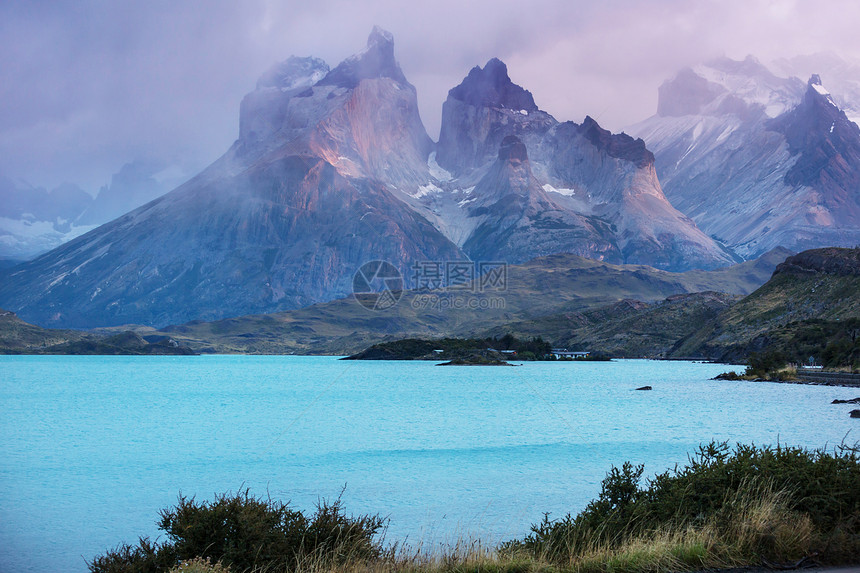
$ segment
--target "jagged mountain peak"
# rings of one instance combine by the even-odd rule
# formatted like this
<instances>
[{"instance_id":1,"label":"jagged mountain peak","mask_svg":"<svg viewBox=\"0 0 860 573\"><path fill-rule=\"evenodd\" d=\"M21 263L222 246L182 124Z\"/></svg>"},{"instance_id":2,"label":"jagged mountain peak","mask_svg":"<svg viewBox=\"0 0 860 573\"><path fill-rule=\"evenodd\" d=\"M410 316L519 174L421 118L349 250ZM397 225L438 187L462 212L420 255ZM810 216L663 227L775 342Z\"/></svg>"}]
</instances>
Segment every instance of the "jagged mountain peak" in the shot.
<instances>
[{"instance_id":1,"label":"jagged mountain peak","mask_svg":"<svg viewBox=\"0 0 860 573\"><path fill-rule=\"evenodd\" d=\"M803 76L779 77L754 58L736 62L725 58L688 68L676 77L691 76L702 85L726 90L688 114L658 114L630 129L645 140L656 156L656 169L669 200L708 233L745 258L753 258L779 244L798 251L826 244L855 245L860 234L857 223L860 218L860 131L841 108L842 98L831 96L822 79L841 85L833 93L852 93L844 88L849 81L826 59L813 58L803 64ZM800 73L800 69L785 63L778 73ZM733 99L743 105L730 109L725 104Z\"/></svg>"},{"instance_id":2,"label":"jagged mountain peak","mask_svg":"<svg viewBox=\"0 0 860 573\"><path fill-rule=\"evenodd\" d=\"M806 55L778 59L770 64L777 73L786 76L794 76L800 78L808 78L812 74L820 74L826 78L828 90L836 103L853 122L860 124L860 59L851 58L831 52L820 52Z\"/></svg>"},{"instance_id":3,"label":"jagged mountain peak","mask_svg":"<svg viewBox=\"0 0 860 573\"><path fill-rule=\"evenodd\" d=\"M784 179L785 183L790 186L801 185L830 190L822 195L825 204L832 209L860 214L860 202L855 191L860 185L860 130L835 103L828 90L823 86L819 75L814 74L809 78L807 91L801 103L793 110L768 123L768 128L784 134L792 155L800 156L787 172Z\"/></svg>"},{"instance_id":4,"label":"jagged mountain peak","mask_svg":"<svg viewBox=\"0 0 860 573\"><path fill-rule=\"evenodd\" d=\"M341 63L317 83L321 85L332 85L351 89L356 87L361 80L385 77L390 78L403 85L410 86L394 56L394 39L392 34L375 25L368 38L366 47L363 51L348 58Z\"/></svg>"},{"instance_id":5,"label":"jagged mountain peak","mask_svg":"<svg viewBox=\"0 0 860 573\"><path fill-rule=\"evenodd\" d=\"M442 122L436 158L438 164L456 176L463 175L495 159L502 140L509 135L516 135L529 146L536 142L534 138L539 137L558 123L552 116L537 107L531 93L513 82L508 75L506 64L494 57L484 67L474 66L460 84L450 90L442 111Z\"/></svg>"},{"instance_id":6,"label":"jagged mountain peak","mask_svg":"<svg viewBox=\"0 0 860 573\"><path fill-rule=\"evenodd\" d=\"M483 220L463 243L458 242L470 256L510 256L521 261L528 252L532 256L556 249L607 260L651 264L667 268L687 268L689 258L698 258L694 265L715 266L731 262L731 258L666 201L654 172L654 158L643 142L624 134L614 134L600 127L594 119L587 116L582 124L559 121L533 105L531 94L511 81L503 61L492 59L483 67L474 67L460 85L450 90L443 108L441 133L435 156L437 164L449 172L465 188L476 185L467 198L471 225L479 214L493 217L495 227ZM527 102L517 101L511 94L529 98Z\"/></svg>"},{"instance_id":7,"label":"jagged mountain peak","mask_svg":"<svg viewBox=\"0 0 860 573\"><path fill-rule=\"evenodd\" d=\"M368 46L379 44L390 44L392 47L394 43L394 38L393 34L377 25L374 25L367 41Z\"/></svg>"},{"instance_id":8,"label":"jagged mountain peak","mask_svg":"<svg viewBox=\"0 0 860 573\"><path fill-rule=\"evenodd\" d=\"M291 56L287 60L278 63L269 68L258 80L256 85L257 89L276 88L285 91L314 85L330 72L330 68L324 60L314 57L303 57Z\"/></svg>"},{"instance_id":9,"label":"jagged mountain peak","mask_svg":"<svg viewBox=\"0 0 860 573\"><path fill-rule=\"evenodd\" d=\"M500 107L531 112L539 110L531 93L520 86L513 83L508 75L506 64L497 58L491 58L483 68L476 66L472 68L463 82L449 91L449 96L470 105L488 107Z\"/></svg>"},{"instance_id":10,"label":"jagged mountain peak","mask_svg":"<svg viewBox=\"0 0 860 573\"><path fill-rule=\"evenodd\" d=\"M860 129L846 117L845 113L837 106L830 93L823 85L820 75L813 73L807 83L807 89L801 102L791 111L767 123L768 128L785 134L790 148L793 153L801 151L813 142L818 147L824 139L837 139L854 144L860 133Z\"/></svg>"},{"instance_id":11,"label":"jagged mountain peak","mask_svg":"<svg viewBox=\"0 0 860 573\"><path fill-rule=\"evenodd\" d=\"M654 164L654 155L647 149L644 141L640 138L635 139L624 133L614 134L603 128L590 116L586 117L579 129L582 135L597 148L605 152L611 157L630 161L640 168Z\"/></svg>"},{"instance_id":12,"label":"jagged mountain peak","mask_svg":"<svg viewBox=\"0 0 860 573\"><path fill-rule=\"evenodd\" d=\"M265 157L289 154L303 154L323 158L346 176L380 178L397 187L427 182L427 158L432 149L432 143L420 119L415 88L407 81L395 59L393 35L376 26L368 38L366 48L329 71L324 62L316 58L291 58L264 74L256 90L246 95L241 104L239 141L229 153L232 170L240 170Z\"/></svg>"},{"instance_id":13,"label":"jagged mountain peak","mask_svg":"<svg viewBox=\"0 0 860 573\"><path fill-rule=\"evenodd\" d=\"M808 88L805 99L809 98L813 101L820 101L823 99L829 106L838 110L838 106L833 99L829 91L823 86L820 75L813 73L807 83Z\"/></svg>"}]
</instances>

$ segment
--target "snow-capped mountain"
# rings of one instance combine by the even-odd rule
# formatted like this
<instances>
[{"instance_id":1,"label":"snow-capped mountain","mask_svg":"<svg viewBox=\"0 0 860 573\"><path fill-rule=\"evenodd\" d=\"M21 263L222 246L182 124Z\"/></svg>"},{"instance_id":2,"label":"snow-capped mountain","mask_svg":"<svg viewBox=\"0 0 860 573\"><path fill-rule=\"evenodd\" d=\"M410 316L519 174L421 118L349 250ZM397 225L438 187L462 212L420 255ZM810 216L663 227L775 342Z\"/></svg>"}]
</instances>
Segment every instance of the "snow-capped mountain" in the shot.
<instances>
[{"instance_id":1,"label":"snow-capped mountain","mask_svg":"<svg viewBox=\"0 0 860 573\"><path fill-rule=\"evenodd\" d=\"M49 191L43 188L36 188L0 176L0 242L0 259L26 260L51 249L74 237L93 229L96 225L85 225L78 222L79 217L93 203L93 197L75 185L65 184Z\"/></svg>"},{"instance_id":2,"label":"snow-capped mountain","mask_svg":"<svg viewBox=\"0 0 860 573\"><path fill-rule=\"evenodd\" d=\"M844 58L832 53L816 53L808 55L779 59L771 63L771 68L777 73L786 77L808 78L815 74L826 79L827 87L836 105L845 112L849 120L860 125L860 61Z\"/></svg>"},{"instance_id":3,"label":"snow-capped mountain","mask_svg":"<svg viewBox=\"0 0 860 573\"><path fill-rule=\"evenodd\" d=\"M860 190L856 184L860 163L855 158L860 145L860 134L815 75L805 84L797 78L780 78L751 56L741 62L724 59L682 71L659 88L658 114L629 129L642 138L655 153L657 173L672 204L695 221L700 228L742 256L751 259L779 245L795 251L828 245L851 246L860 242L860 220L857 216Z\"/></svg>"},{"instance_id":4,"label":"snow-capped mountain","mask_svg":"<svg viewBox=\"0 0 860 573\"><path fill-rule=\"evenodd\" d=\"M110 184L103 186L95 197L73 184L63 184L52 190L37 188L0 177L0 259L29 260L77 237L164 194L177 185L177 178L152 162L135 161L123 165L119 172L113 175Z\"/></svg>"},{"instance_id":5,"label":"snow-capped mountain","mask_svg":"<svg viewBox=\"0 0 860 573\"><path fill-rule=\"evenodd\" d=\"M375 27L364 50L332 68L317 58L291 58L267 71L240 105L240 137L224 155L197 176L175 190L8 273L0 283L0 304L27 320L46 325L89 326L137 323L157 325L290 309L349 295L355 270L370 260L387 260L396 266L411 287L415 264L424 261L523 261L540 255L567 252L615 262L645 263L667 269L710 268L731 264L733 258L668 203L657 181L653 158L642 141L603 130L589 117L581 124L559 122L538 108L529 92L511 82L504 64L496 59L474 70L448 95L439 145L429 138L419 116L415 89L406 79L395 58L392 36Z\"/></svg>"}]
</instances>

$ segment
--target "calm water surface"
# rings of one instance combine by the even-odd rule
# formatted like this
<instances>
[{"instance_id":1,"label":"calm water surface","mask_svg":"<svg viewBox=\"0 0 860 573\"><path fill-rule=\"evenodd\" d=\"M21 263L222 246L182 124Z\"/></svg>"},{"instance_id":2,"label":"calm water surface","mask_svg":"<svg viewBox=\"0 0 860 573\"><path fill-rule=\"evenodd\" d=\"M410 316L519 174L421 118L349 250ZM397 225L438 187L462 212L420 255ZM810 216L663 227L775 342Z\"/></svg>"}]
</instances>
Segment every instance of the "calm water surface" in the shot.
<instances>
[{"instance_id":1,"label":"calm water surface","mask_svg":"<svg viewBox=\"0 0 860 573\"><path fill-rule=\"evenodd\" d=\"M209 500L214 494L246 487L310 510L320 497L335 498L346 485L343 498L350 513L380 513L391 518L388 538L430 545L470 535L492 542L522 534L547 511L556 516L580 510L596 494L606 470L627 460L644 463L650 474L686 461L688 452L710 439L817 447L860 440L860 426L843 406L829 405L833 398L855 398L856 389L708 380L727 367L710 364L626 360L607 363L527 363L519 367L438 367L428 362L342 362L330 357L203 356L199 357L0 357L0 572L86 572L85 560L121 542L135 542L140 535L157 536L157 510L175 503L178 493ZM644 384L654 386L651 392L633 391Z\"/></svg>"}]
</instances>

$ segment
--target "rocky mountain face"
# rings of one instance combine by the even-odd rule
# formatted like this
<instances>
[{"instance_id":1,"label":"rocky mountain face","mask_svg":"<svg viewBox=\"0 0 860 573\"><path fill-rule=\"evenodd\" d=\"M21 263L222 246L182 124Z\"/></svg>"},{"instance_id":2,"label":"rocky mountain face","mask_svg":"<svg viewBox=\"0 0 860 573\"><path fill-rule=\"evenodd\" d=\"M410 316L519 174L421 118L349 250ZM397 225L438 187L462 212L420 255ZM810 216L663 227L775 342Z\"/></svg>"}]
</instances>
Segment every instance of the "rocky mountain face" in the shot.
<instances>
[{"instance_id":1,"label":"rocky mountain face","mask_svg":"<svg viewBox=\"0 0 860 573\"><path fill-rule=\"evenodd\" d=\"M742 62L723 59L683 71L660 87L658 114L630 129L645 140L656 156L656 170L670 201L704 231L747 259L780 245L796 251L827 245L850 246L860 243L860 186L857 156L860 133L824 87L819 76L814 76L805 84L796 78L780 78L751 56Z\"/></svg>"},{"instance_id":2,"label":"rocky mountain face","mask_svg":"<svg viewBox=\"0 0 860 573\"><path fill-rule=\"evenodd\" d=\"M510 135L502 139L497 158L471 191L475 201L468 203L468 216L480 222L462 245L464 251L475 260L505 260L520 262L556 252L565 252L608 260L619 260L621 256L610 224L600 218L585 216L563 207L551 198L533 174L526 147L516 136Z\"/></svg>"},{"instance_id":3,"label":"rocky mountain face","mask_svg":"<svg viewBox=\"0 0 860 573\"><path fill-rule=\"evenodd\" d=\"M375 27L364 50L331 69L322 59L294 57L267 70L240 105L240 137L220 159L179 188L35 260L9 270L0 283L0 302L27 320L47 326L85 327L139 323L155 326L298 308L351 294L352 276L361 265L372 260L391 261L411 287L417 261L525 261L541 255L571 253L616 263L640 263L673 270L730 265L734 258L668 203L657 180L653 157L642 141L605 131L593 120L560 123L537 107L530 93L511 82L504 64L496 59L474 70L448 94L439 145L429 139L419 116L415 89L406 79L395 58L392 36Z\"/></svg>"},{"instance_id":4,"label":"rocky mountain face","mask_svg":"<svg viewBox=\"0 0 860 573\"><path fill-rule=\"evenodd\" d=\"M482 68L474 67L460 85L451 90L443 107L441 134L435 157L433 193L424 193L412 203L432 220L437 212L436 225L472 258L491 257L516 262L556 252L567 252L615 263L640 263L666 269L713 268L734 262L730 255L669 204L662 192L654 167L654 158L641 141L622 134L612 135L588 116L582 124L560 122L537 107L530 92L510 81L505 64L494 58Z\"/></svg>"}]
</instances>

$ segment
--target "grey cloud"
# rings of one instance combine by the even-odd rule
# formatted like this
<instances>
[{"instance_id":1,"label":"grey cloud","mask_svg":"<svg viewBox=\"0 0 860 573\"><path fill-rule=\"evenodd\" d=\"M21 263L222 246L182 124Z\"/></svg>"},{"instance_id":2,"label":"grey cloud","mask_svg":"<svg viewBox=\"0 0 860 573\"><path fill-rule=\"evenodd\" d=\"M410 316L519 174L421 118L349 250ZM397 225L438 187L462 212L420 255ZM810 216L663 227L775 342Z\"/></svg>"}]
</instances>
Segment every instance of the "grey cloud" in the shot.
<instances>
[{"instance_id":1,"label":"grey cloud","mask_svg":"<svg viewBox=\"0 0 860 573\"><path fill-rule=\"evenodd\" d=\"M66 3L9 0L0 7L0 172L46 186L72 180L94 191L126 162L142 156L185 165L189 171L200 168L226 150L238 133L238 104L266 67L291 55L317 55L333 65L362 47L373 24L378 24L395 34L397 54L406 75L418 88L421 113L431 137L438 136L440 109L448 89L457 84L471 67L498 56L507 62L512 79L534 93L537 103L561 119L580 121L588 113L614 131L654 113L657 86L679 68L722 53L739 59L752 52L762 59L833 49L854 57L860 54L855 28L859 13L853 2L839 1L823 4L786 0L623 1L543 0L527 3L504 0L368 1L326 0L296 2L271 0L107 2L92 0Z\"/></svg>"}]
</instances>

